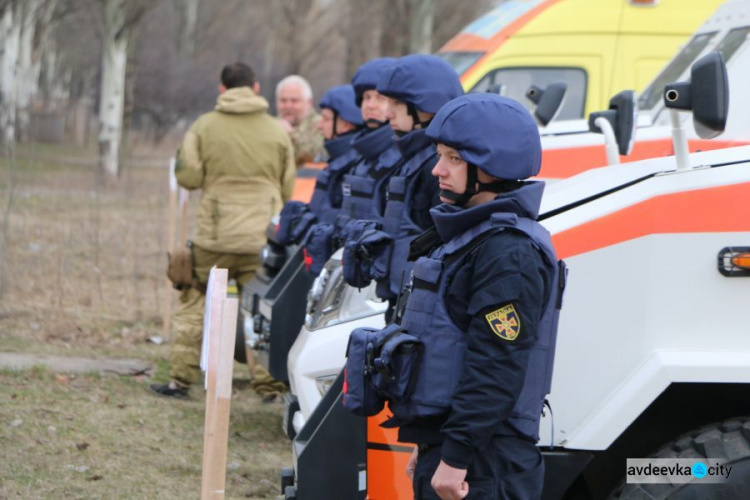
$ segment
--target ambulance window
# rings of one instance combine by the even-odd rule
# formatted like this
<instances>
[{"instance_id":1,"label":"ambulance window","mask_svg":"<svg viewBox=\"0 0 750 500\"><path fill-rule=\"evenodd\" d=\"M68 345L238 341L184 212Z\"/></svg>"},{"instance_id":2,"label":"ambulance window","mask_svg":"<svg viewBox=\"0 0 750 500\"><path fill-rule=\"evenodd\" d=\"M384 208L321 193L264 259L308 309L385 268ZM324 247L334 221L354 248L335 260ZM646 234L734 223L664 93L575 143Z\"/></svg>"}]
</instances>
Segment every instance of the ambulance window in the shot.
<instances>
[{"instance_id":1,"label":"ambulance window","mask_svg":"<svg viewBox=\"0 0 750 500\"><path fill-rule=\"evenodd\" d=\"M480 58L484 55L484 52L439 52L437 55L442 58L452 66L460 76L467 70Z\"/></svg>"},{"instance_id":2,"label":"ambulance window","mask_svg":"<svg viewBox=\"0 0 750 500\"><path fill-rule=\"evenodd\" d=\"M750 31L750 27L744 27L731 30L723 40L719 44L715 50L720 51L724 59L727 63L743 44L747 41Z\"/></svg>"},{"instance_id":3,"label":"ambulance window","mask_svg":"<svg viewBox=\"0 0 750 500\"><path fill-rule=\"evenodd\" d=\"M535 105L525 97L526 92L531 85L544 88L551 83L562 82L567 84L566 96L559 114L555 120L583 119L587 86L587 75L584 69L578 68L542 68L520 67L518 68L503 68L487 74L474 86L470 92L486 92L492 87L499 84L503 86L502 94L520 102L533 113Z\"/></svg>"},{"instance_id":4,"label":"ambulance window","mask_svg":"<svg viewBox=\"0 0 750 500\"><path fill-rule=\"evenodd\" d=\"M716 34L715 32L695 36L667 65L664 69L641 94L638 100L638 106L640 110L645 110L653 108L657 103L661 102L663 91L666 84L675 82L686 69L693 63Z\"/></svg>"}]
</instances>

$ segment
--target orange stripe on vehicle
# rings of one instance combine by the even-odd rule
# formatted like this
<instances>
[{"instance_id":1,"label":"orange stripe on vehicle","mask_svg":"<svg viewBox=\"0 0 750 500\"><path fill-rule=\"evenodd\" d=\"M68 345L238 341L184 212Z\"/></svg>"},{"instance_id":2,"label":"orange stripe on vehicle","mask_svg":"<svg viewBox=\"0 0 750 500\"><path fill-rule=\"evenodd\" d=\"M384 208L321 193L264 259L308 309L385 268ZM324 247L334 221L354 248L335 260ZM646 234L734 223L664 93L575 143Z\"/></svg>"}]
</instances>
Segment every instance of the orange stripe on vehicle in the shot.
<instances>
[{"instance_id":1,"label":"orange stripe on vehicle","mask_svg":"<svg viewBox=\"0 0 750 500\"><path fill-rule=\"evenodd\" d=\"M461 76L462 83L466 80L479 68L483 65L485 61L495 53L497 49L503 45L505 41L516 33L540 13L559 1L560 0L549 0L532 9L509 24L488 40L485 40L480 37L474 36L470 41L467 37L467 41L456 40L456 44L462 48L453 48L452 40L442 49L448 51L456 50L467 51L485 51L485 55L479 59L468 69ZM469 41L477 43L470 43Z\"/></svg>"},{"instance_id":2,"label":"orange stripe on vehicle","mask_svg":"<svg viewBox=\"0 0 750 500\"><path fill-rule=\"evenodd\" d=\"M553 235L552 239L559 258L567 258L653 234L732 232L750 231L750 217L747 212L747 202L750 198L750 182L734 185L703 189L658 196L573 228Z\"/></svg>"},{"instance_id":3,"label":"orange stripe on vehicle","mask_svg":"<svg viewBox=\"0 0 750 500\"><path fill-rule=\"evenodd\" d=\"M538 177L548 179L565 179L594 168L607 165L606 154L604 145L549 149L543 150L541 171ZM619 157L622 163L638 161L645 159L669 156L673 155L673 147L671 138L635 142L631 155ZM746 144L746 142L706 140L691 140L688 145L691 152L714 150L738 146Z\"/></svg>"}]
</instances>

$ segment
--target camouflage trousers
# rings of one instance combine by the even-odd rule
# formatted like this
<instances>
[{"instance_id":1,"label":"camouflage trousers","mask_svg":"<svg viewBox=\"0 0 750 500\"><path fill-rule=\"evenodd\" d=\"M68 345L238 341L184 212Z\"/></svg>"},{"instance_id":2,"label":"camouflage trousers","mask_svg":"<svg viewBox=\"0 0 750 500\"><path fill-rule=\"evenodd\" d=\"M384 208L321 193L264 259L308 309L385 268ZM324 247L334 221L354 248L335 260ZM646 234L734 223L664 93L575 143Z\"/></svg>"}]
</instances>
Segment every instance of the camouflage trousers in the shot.
<instances>
[{"instance_id":1,"label":"camouflage trousers","mask_svg":"<svg viewBox=\"0 0 750 500\"><path fill-rule=\"evenodd\" d=\"M203 328L203 319L205 303L205 293L191 286L182 292L178 311L173 316L172 343L170 353L170 378L180 384L187 387L201 379L200 362ZM240 288L251 279L260 262L260 257L256 254L225 254L212 252L193 245L194 271L197 281L205 287L210 269L214 266L228 269L228 278L236 281ZM261 395L281 393L286 390L285 383L274 380L262 365L255 362L252 375L253 379L251 385L256 392Z\"/></svg>"}]
</instances>

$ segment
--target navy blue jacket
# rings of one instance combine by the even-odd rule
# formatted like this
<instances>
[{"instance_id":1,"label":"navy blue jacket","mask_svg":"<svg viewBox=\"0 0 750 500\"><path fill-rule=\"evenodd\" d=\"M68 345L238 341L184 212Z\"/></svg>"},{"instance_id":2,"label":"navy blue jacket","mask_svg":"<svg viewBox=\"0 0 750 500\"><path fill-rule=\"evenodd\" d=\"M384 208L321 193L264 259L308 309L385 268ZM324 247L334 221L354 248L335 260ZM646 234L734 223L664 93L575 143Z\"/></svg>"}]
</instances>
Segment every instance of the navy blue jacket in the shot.
<instances>
[{"instance_id":1,"label":"navy blue jacket","mask_svg":"<svg viewBox=\"0 0 750 500\"><path fill-rule=\"evenodd\" d=\"M417 194L410 207L408 214L412 221L423 230L432 227L433 223L430 213L430 209L441 204L440 197L439 180L432 175L432 171L438 160L436 152L422 164L421 171L415 179L415 190ZM424 129L415 129L396 141L403 158L407 161L423 148L436 148ZM401 175L396 171L395 176Z\"/></svg>"},{"instance_id":2,"label":"navy blue jacket","mask_svg":"<svg viewBox=\"0 0 750 500\"><path fill-rule=\"evenodd\" d=\"M530 239L510 231L503 231L488 238L470 256L457 271L449 287L445 303L452 321L468 335L464 374L451 402L451 412L438 417L413 421L399 428L399 440L403 442L434 444L442 443L442 459L450 466L465 469L494 435L520 436L504 422L509 417L522 388L531 349L537 339L537 324L550 293L552 274L540 252L533 247ZM499 195L496 200L506 200L502 211L536 219L543 188L543 183L530 183L515 191ZM518 338L511 342L501 339L491 331L484 315L511 302L520 316L521 329ZM451 238L453 230L458 233L478 223L477 216L482 217L481 210L462 211L444 204L435 210L450 213L450 225L436 219L438 231L444 242ZM520 295L499 285L501 279L517 272L522 278ZM479 310L473 316L467 313L469 308ZM508 301L508 296L519 298Z\"/></svg>"}]
</instances>

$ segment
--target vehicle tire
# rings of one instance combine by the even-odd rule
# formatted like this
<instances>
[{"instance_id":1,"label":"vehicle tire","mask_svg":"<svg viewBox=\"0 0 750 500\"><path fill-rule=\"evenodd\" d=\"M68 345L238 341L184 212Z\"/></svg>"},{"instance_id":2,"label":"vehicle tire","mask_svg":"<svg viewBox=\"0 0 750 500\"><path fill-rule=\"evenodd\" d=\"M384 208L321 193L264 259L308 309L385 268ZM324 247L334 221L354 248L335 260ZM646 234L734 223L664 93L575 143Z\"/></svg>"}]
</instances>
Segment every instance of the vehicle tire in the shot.
<instances>
[{"instance_id":1,"label":"vehicle tire","mask_svg":"<svg viewBox=\"0 0 750 500\"><path fill-rule=\"evenodd\" d=\"M639 500L646 499L660 500L667 499L671 500L706 499L719 498L729 500L745 500L750 497L750 417L741 417L718 423L711 424L685 434L662 447L648 458L696 458L723 459L724 465L733 467L725 483L701 483L699 479L686 484L627 484L623 481L609 496L609 500Z\"/></svg>"},{"instance_id":2,"label":"vehicle tire","mask_svg":"<svg viewBox=\"0 0 750 500\"><path fill-rule=\"evenodd\" d=\"M243 364L247 364L247 359L245 347L244 322L242 311L240 311L237 316L236 339L235 344L234 357L235 361Z\"/></svg>"}]
</instances>

